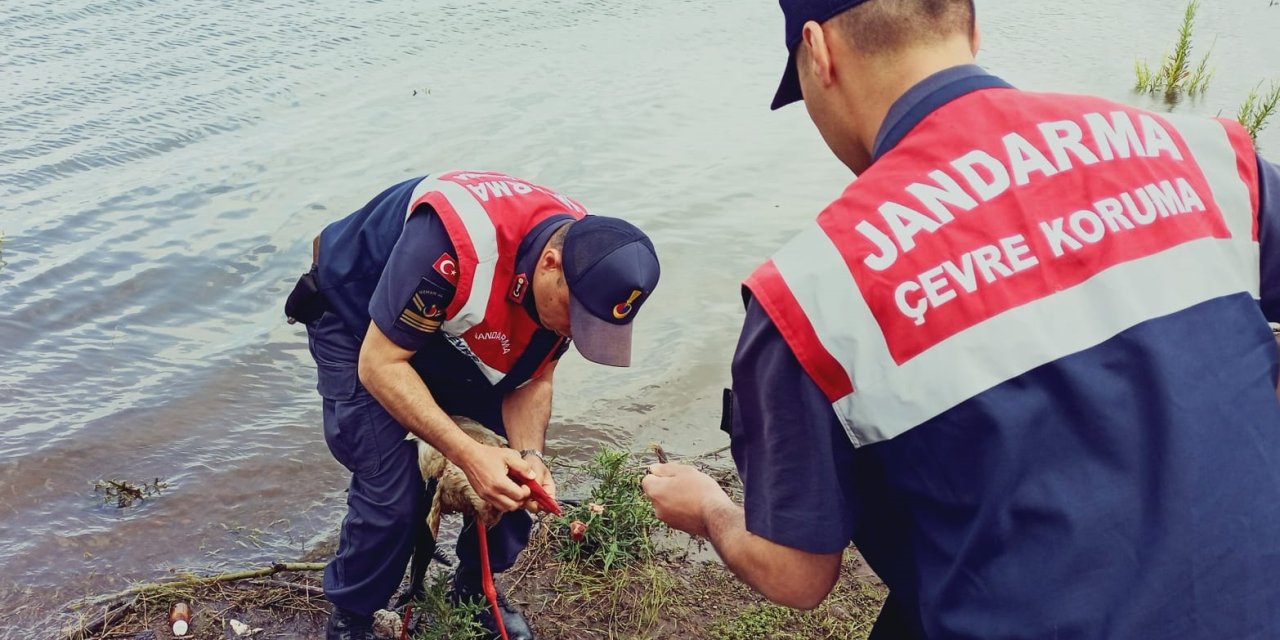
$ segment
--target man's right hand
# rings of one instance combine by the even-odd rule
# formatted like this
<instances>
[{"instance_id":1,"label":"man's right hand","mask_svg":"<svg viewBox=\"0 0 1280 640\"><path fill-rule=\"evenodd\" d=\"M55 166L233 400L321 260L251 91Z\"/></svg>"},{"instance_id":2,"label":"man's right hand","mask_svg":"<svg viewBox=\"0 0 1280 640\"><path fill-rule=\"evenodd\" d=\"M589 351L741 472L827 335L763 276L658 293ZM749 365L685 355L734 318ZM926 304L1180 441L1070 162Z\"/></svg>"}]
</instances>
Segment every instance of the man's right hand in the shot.
<instances>
[{"instance_id":1,"label":"man's right hand","mask_svg":"<svg viewBox=\"0 0 1280 640\"><path fill-rule=\"evenodd\" d=\"M478 496L487 503L503 511L513 511L523 506L530 498L530 489L508 478L508 470L532 479L535 475L529 463L520 457L518 452L510 448L482 445L478 444L470 450L457 463L466 475L471 486Z\"/></svg>"}]
</instances>

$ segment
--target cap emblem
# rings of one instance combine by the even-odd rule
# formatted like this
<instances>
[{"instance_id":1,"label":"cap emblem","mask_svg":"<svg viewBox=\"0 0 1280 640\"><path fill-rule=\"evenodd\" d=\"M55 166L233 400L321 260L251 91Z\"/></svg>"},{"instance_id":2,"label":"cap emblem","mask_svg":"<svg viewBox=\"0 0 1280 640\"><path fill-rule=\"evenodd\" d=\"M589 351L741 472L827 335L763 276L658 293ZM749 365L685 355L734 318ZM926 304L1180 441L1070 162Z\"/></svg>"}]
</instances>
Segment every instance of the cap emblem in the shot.
<instances>
[{"instance_id":1,"label":"cap emblem","mask_svg":"<svg viewBox=\"0 0 1280 640\"><path fill-rule=\"evenodd\" d=\"M615 318L621 320L627 318L633 310L633 302L642 294L642 290L634 290L627 300L613 307L612 313Z\"/></svg>"}]
</instances>

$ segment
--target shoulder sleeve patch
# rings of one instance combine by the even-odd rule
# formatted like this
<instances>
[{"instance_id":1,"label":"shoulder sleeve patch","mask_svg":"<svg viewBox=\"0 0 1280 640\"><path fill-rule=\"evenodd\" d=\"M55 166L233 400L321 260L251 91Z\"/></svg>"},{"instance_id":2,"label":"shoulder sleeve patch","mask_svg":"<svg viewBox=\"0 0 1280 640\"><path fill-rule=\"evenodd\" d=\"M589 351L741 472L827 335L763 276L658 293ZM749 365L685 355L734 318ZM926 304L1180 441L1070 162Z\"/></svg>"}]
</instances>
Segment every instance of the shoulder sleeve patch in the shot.
<instances>
[{"instance_id":1,"label":"shoulder sleeve patch","mask_svg":"<svg viewBox=\"0 0 1280 640\"><path fill-rule=\"evenodd\" d=\"M451 287L434 282L428 277L423 277L406 303L397 320L398 324L409 330L424 333L433 333L438 330L445 317L445 310L454 293Z\"/></svg>"}]
</instances>

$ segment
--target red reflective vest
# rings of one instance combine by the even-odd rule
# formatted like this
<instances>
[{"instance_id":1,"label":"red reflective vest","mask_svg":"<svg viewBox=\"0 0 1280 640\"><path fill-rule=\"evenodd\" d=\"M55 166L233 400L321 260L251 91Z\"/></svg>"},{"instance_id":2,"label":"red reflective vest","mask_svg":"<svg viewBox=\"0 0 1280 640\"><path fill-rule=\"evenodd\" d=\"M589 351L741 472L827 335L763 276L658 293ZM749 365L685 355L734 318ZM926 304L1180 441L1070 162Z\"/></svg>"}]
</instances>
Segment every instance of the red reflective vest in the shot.
<instances>
[{"instance_id":1,"label":"red reflective vest","mask_svg":"<svg viewBox=\"0 0 1280 640\"><path fill-rule=\"evenodd\" d=\"M1238 291L1259 297L1258 182L1255 151L1245 130L1233 121L1157 114L1093 97L1028 93L1003 88L975 91L938 108L856 180L804 230L745 281L805 369L827 396L855 447L896 437L989 388L1067 355L1095 346L1133 326Z\"/></svg>"},{"instance_id":2,"label":"red reflective vest","mask_svg":"<svg viewBox=\"0 0 1280 640\"><path fill-rule=\"evenodd\" d=\"M425 177L415 188L405 217L424 204L431 206L443 222L457 253L457 265L436 265L448 277L456 277L456 291L440 329L458 350L470 357L491 383L497 385L512 369L539 327L519 302L524 294L512 288L532 286L532 274L516 274L515 263L521 241L538 223L554 215L568 214L581 219L587 212L582 205L547 188L502 173L471 171L453 171ZM555 348L528 379L539 377L556 352Z\"/></svg>"}]
</instances>

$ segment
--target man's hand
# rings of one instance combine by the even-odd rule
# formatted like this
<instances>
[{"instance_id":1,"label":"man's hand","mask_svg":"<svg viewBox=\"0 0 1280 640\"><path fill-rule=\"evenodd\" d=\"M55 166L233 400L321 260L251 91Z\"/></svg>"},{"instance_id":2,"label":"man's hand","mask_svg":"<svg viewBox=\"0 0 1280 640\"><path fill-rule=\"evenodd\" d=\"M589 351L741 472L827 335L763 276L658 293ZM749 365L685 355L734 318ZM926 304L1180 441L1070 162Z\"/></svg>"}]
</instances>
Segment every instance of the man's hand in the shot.
<instances>
[{"instance_id":1,"label":"man's hand","mask_svg":"<svg viewBox=\"0 0 1280 640\"><path fill-rule=\"evenodd\" d=\"M719 503L726 503L732 506L732 501L713 478L691 466L674 464L656 464L649 467L649 472L642 480L642 487L653 503L657 517L671 527L699 537L708 537L707 507Z\"/></svg>"},{"instance_id":2,"label":"man's hand","mask_svg":"<svg viewBox=\"0 0 1280 640\"><path fill-rule=\"evenodd\" d=\"M554 501L556 497L556 485L550 470L544 462L536 456L530 456L524 459L533 470L535 475L532 479L538 482ZM530 499L524 504L524 508L533 513L540 513L545 510L540 506L536 500Z\"/></svg>"},{"instance_id":3,"label":"man's hand","mask_svg":"<svg viewBox=\"0 0 1280 640\"><path fill-rule=\"evenodd\" d=\"M720 557L735 575L774 602L795 608L810 609L816 607L828 595L839 575L842 553L812 553L784 546L748 532L743 510L735 504L711 477L690 466L675 464L655 464L642 481L642 486L653 502L657 517L672 527L696 536L709 538Z\"/></svg>"},{"instance_id":4,"label":"man's hand","mask_svg":"<svg viewBox=\"0 0 1280 640\"><path fill-rule=\"evenodd\" d=\"M521 458L518 452L508 448L481 445L477 443L475 447L469 449L457 464L464 471L472 488L480 498L489 504L503 511L512 511L521 507L529 500L530 489L508 478L508 470L523 476L536 478L536 474L527 461Z\"/></svg>"}]
</instances>

